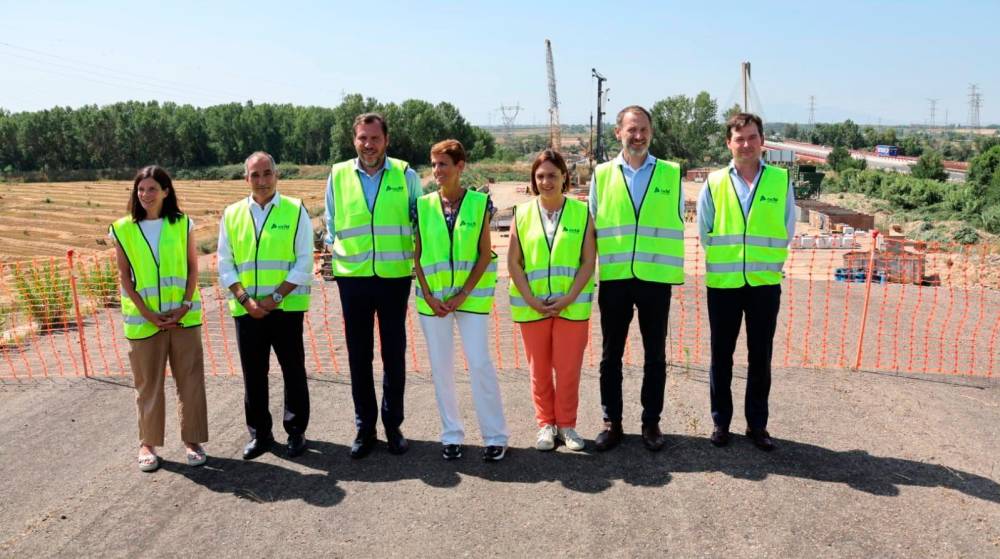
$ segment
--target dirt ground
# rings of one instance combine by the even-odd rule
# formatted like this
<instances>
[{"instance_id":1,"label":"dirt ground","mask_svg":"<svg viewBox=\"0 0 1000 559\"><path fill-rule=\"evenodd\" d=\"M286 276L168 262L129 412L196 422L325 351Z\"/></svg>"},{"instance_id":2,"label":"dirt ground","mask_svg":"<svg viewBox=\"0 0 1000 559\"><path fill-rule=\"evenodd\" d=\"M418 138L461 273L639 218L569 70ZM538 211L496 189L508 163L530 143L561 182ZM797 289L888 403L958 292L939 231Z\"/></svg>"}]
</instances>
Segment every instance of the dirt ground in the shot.
<instances>
[{"instance_id":1,"label":"dirt ground","mask_svg":"<svg viewBox=\"0 0 1000 559\"><path fill-rule=\"evenodd\" d=\"M439 424L431 383L425 374L409 375L405 431L413 446L406 456L389 456L383 444L367 459L352 462L347 453L354 430L349 386L343 378L311 378L310 451L291 461L277 451L250 462L240 460L245 439L239 378L209 378L210 461L200 470L184 466L175 416L168 411L164 469L145 475L135 468L136 432L132 389L128 380L0 381L0 555L12 557L87 556L324 556L700 556L985 557L1000 553L1000 407L1000 388L996 383L825 371L776 370L773 384L770 429L780 447L770 455L757 450L741 435L723 450L709 445L708 387L705 370L670 368L663 423L668 443L659 455L644 450L638 437L640 370L627 368L625 382L626 442L609 453L533 450L535 428L526 371L516 370L500 373L512 448L503 463L483 463L468 382L461 376L459 391L467 432L466 454L460 461L443 462L437 441ZM596 371L588 367L582 380L579 427L590 446L601 422ZM280 413L280 379L272 375L272 413ZM745 387L739 372L733 388L738 396ZM739 403L733 429L743 429Z\"/></svg>"}]
</instances>

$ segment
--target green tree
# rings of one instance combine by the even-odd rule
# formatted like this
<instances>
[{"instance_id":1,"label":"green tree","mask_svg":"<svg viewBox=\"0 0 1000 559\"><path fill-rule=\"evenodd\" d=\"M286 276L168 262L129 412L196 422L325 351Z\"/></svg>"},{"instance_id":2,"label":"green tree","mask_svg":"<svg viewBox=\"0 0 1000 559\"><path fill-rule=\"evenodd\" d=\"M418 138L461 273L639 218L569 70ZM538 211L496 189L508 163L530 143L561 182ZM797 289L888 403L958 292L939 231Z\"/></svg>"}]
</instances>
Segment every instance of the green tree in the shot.
<instances>
[{"instance_id":1,"label":"green tree","mask_svg":"<svg viewBox=\"0 0 1000 559\"><path fill-rule=\"evenodd\" d=\"M916 178L929 179L940 181L947 181L948 175L943 165L943 161L941 155L934 151L930 150L923 153L918 160L911 168L911 175Z\"/></svg>"},{"instance_id":2,"label":"green tree","mask_svg":"<svg viewBox=\"0 0 1000 559\"><path fill-rule=\"evenodd\" d=\"M977 156L971 160L967 177L966 185L969 189L969 199L966 210L973 213L978 212L984 208L995 205L1000 206L1000 145L992 147L987 151Z\"/></svg>"},{"instance_id":3,"label":"green tree","mask_svg":"<svg viewBox=\"0 0 1000 559\"><path fill-rule=\"evenodd\" d=\"M826 161L834 170L839 172L851 167L851 163L852 157L848 150L842 146L836 146L827 156Z\"/></svg>"}]
</instances>

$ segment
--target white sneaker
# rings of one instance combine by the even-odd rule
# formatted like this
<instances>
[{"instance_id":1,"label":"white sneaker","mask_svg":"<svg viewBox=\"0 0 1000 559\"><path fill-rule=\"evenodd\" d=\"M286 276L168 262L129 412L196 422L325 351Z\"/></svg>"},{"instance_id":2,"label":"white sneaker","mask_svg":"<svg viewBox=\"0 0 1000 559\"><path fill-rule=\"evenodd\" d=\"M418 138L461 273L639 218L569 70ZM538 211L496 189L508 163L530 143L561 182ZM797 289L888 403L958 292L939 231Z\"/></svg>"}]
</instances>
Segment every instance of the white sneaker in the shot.
<instances>
[{"instance_id":1,"label":"white sneaker","mask_svg":"<svg viewBox=\"0 0 1000 559\"><path fill-rule=\"evenodd\" d=\"M568 449L575 451L580 451L585 449L585 441L577 433L573 428L558 428L558 436L565 444Z\"/></svg>"},{"instance_id":2,"label":"white sneaker","mask_svg":"<svg viewBox=\"0 0 1000 559\"><path fill-rule=\"evenodd\" d=\"M546 425L539 430L538 436L535 448L541 451L549 451L555 449L555 441L558 431L555 425Z\"/></svg>"}]
</instances>

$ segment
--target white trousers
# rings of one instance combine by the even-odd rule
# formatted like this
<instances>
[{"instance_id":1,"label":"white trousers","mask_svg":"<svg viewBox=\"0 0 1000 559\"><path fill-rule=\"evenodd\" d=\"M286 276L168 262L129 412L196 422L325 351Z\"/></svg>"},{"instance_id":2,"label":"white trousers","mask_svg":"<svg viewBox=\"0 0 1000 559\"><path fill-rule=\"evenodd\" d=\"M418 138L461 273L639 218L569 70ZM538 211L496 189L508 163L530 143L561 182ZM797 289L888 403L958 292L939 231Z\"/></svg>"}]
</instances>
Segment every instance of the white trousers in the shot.
<instances>
[{"instance_id":1,"label":"white trousers","mask_svg":"<svg viewBox=\"0 0 1000 559\"><path fill-rule=\"evenodd\" d=\"M441 443L446 444L463 444L464 432L455 389L454 344L454 328L457 323L465 356L468 363L472 397L485 446L507 446L509 434L504 416L500 391L496 370L490 358L488 344L489 316L462 312L454 312L444 317L419 315L420 322L427 344L437 402L442 424Z\"/></svg>"}]
</instances>

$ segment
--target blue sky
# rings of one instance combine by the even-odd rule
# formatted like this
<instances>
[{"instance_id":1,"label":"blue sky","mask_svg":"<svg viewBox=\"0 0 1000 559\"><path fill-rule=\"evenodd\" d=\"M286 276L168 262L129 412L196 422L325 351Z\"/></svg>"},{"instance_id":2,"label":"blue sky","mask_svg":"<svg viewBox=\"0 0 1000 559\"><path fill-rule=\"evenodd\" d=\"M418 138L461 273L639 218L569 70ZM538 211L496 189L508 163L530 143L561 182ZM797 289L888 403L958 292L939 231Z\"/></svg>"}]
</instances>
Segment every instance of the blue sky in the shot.
<instances>
[{"instance_id":1,"label":"blue sky","mask_svg":"<svg viewBox=\"0 0 1000 559\"><path fill-rule=\"evenodd\" d=\"M982 97L981 123L1000 123L1000 34L993 28L1000 19L1000 1L831 2L829 9L792 2L636 2L632 4L578 2L376 2L34 2L1 0L0 5L0 106L12 111L153 99L205 106L234 100L335 106L343 93L359 92L386 102L411 98L453 102L474 124L500 124L499 105L522 105L518 124L546 123L548 102L543 40L552 39L563 123L587 123L595 105L596 85L590 70L595 67L609 79L611 113L630 103L649 105L668 96L708 91L724 108L739 100L739 63L749 59L762 114L769 120L806 122L810 95L816 96L816 121L854 120L866 123L928 123L931 99L937 99L935 123L967 123L969 84L978 84Z\"/></svg>"}]
</instances>

